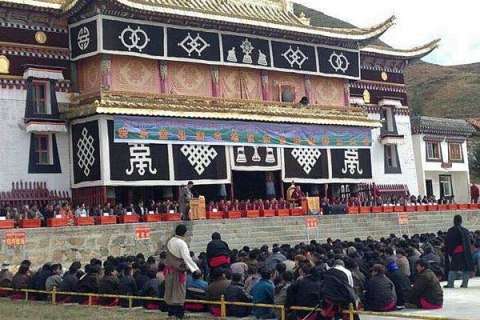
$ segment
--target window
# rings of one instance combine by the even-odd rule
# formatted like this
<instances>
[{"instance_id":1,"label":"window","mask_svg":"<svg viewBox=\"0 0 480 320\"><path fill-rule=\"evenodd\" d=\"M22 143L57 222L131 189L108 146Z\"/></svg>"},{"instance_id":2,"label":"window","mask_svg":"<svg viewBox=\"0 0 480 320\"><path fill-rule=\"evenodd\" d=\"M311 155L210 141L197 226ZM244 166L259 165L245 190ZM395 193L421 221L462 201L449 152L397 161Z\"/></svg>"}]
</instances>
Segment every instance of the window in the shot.
<instances>
[{"instance_id":1,"label":"window","mask_svg":"<svg viewBox=\"0 0 480 320\"><path fill-rule=\"evenodd\" d=\"M48 135L35 135L35 150L37 162L37 164L44 165L48 165L52 164L50 136Z\"/></svg>"},{"instance_id":2,"label":"window","mask_svg":"<svg viewBox=\"0 0 480 320\"><path fill-rule=\"evenodd\" d=\"M393 145L391 145L386 144L384 149L385 155L385 173L401 173L401 170L398 157L397 145L391 144Z\"/></svg>"},{"instance_id":3,"label":"window","mask_svg":"<svg viewBox=\"0 0 480 320\"><path fill-rule=\"evenodd\" d=\"M39 81L34 81L32 86L33 92L32 91L33 99L34 109L36 113L41 114L47 114L49 113L48 96L47 92L48 87L48 83L47 82Z\"/></svg>"},{"instance_id":4,"label":"window","mask_svg":"<svg viewBox=\"0 0 480 320\"><path fill-rule=\"evenodd\" d=\"M427 160L441 160L440 142L426 142L427 152Z\"/></svg>"},{"instance_id":5,"label":"window","mask_svg":"<svg viewBox=\"0 0 480 320\"><path fill-rule=\"evenodd\" d=\"M383 122L383 130L386 132L392 133L396 132L396 128L395 119L394 115L393 108L389 107L387 107L382 109L381 114L381 119Z\"/></svg>"},{"instance_id":6,"label":"window","mask_svg":"<svg viewBox=\"0 0 480 320\"><path fill-rule=\"evenodd\" d=\"M449 161L463 161L463 157L462 146L460 143L450 143L448 144L449 156Z\"/></svg>"}]
</instances>

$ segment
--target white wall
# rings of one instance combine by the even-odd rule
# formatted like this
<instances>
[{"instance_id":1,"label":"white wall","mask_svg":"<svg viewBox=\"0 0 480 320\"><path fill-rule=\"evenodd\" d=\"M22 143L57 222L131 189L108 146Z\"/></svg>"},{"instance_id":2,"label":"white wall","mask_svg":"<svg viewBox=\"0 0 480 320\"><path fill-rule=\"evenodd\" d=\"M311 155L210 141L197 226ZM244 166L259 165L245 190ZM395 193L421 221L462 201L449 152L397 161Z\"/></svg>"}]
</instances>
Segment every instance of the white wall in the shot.
<instances>
[{"instance_id":1,"label":"white wall","mask_svg":"<svg viewBox=\"0 0 480 320\"><path fill-rule=\"evenodd\" d=\"M464 163L459 163L453 162L451 168L442 168L442 163L426 161L426 143L423 134L417 134L413 136L415 154L418 155L416 159L418 176L419 192L422 196L426 194L426 189L425 180L432 180L434 194L437 198L440 196L439 175L451 175L453 191L456 202L469 202L470 198L469 193L469 183L470 185L467 150L467 144L465 141L462 145ZM441 143L442 154L444 162L448 162L448 143L444 139Z\"/></svg>"},{"instance_id":2,"label":"white wall","mask_svg":"<svg viewBox=\"0 0 480 320\"><path fill-rule=\"evenodd\" d=\"M395 117L398 133L400 135L404 135L403 144L398 144L397 146L399 158L399 162L401 167L401 174L385 174L384 146L380 140L381 129L379 128L372 130L372 161L373 181L378 184L406 184L411 194L418 194L418 189L417 174L413 149L410 121L409 115L397 115ZM376 113L369 113L369 118L371 119L380 120L380 115Z\"/></svg>"},{"instance_id":3,"label":"white wall","mask_svg":"<svg viewBox=\"0 0 480 320\"><path fill-rule=\"evenodd\" d=\"M36 181L47 182L47 188L51 190L70 191L70 182L69 178L70 174L68 138L70 134L66 133L56 134L56 138L62 174L28 174L30 142L30 134L26 133L24 126L24 117L26 101L26 90L18 89L0 88L0 119L1 123L0 130L0 191L10 191L12 182L21 181ZM68 101L68 94L57 93L58 103L63 103Z\"/></svg>"}]
</instances>

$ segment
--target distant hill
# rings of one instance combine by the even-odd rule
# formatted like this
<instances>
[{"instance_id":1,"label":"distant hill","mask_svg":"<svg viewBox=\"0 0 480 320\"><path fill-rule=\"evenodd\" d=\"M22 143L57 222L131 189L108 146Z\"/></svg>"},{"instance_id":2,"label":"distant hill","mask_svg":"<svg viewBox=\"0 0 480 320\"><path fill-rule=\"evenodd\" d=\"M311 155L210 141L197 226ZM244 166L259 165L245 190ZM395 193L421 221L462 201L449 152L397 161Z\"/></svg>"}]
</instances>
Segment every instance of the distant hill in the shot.
<instances>
[{"instance_id":1,"label":"distant hill","mask_svg":"<svg viewBox=\"0 0 480 320\"><path fill-rule=\"evenodd\" d=\"M409 95L409 103L413 111L421 114L440 117L461 118L465 119L475 117L480 117L480 63L452 66L442 66L421 62L408 66L406 74L407 91Z\"/></svg>"},{"instance_id":2,"label":"distant hill","mask_svg":"<svg viewBox=\"0 0 480 320\"><path fill-rule=\"evenodd\" d=\"M420 61L409 66L406 72L406 78L407 90L409 97L409 104L413 111L418 114L439 117L463 118L476 117L480 117L480 63L454 66L441 66ZM344 28L349 28L354 27L352 24L328 15L320 11L314 10L299 4L294 4L294 10L297 15L303 12L306 16L311 18L311 25L318 26ZM389 46L377 39L376 44Z\"/></svg>"}]
</instances>

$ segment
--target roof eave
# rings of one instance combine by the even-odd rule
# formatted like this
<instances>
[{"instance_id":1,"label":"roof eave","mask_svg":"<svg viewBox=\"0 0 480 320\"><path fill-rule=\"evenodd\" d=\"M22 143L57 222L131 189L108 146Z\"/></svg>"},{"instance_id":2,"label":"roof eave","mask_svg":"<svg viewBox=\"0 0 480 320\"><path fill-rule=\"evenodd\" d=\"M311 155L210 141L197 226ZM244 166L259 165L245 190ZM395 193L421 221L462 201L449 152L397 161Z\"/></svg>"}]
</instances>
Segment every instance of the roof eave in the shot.
<instances>
[{"instance_id":1,"label":"roof eave","mask_svg":"<svg viewBox=\"0 0 480 320\"><path fill-rule=\"evenodd\" d=\"M378 37L388 30L392 26L395 24L395 15L382 22L369 28L353 28L349 29L343 28L336 28L314 27L300 24L296 25L291 25L250 19L238 17L218 15L211 13L194 11L190 11L174 8L156 6L134 3L129 0L114 0L123 5L140 10L180 16L188 16L193 18L197 18L239 24L280 30L330 38L354 41L362 41Z\"/></svg>"},{"instance_id":2,"label":"roof eave","mask_svg":"<svg viewBox=\"0 0 480 320\"><path fill-rule=\"evenodd\" d=\"M376 54L398 58L407 60L420 59L430 53L434 50L439 47L440 39L436 39L424 45L409 49L396 49L377 46L367 46L361 49L361 53L372 54Z\"/></svg>"}]
</instances>

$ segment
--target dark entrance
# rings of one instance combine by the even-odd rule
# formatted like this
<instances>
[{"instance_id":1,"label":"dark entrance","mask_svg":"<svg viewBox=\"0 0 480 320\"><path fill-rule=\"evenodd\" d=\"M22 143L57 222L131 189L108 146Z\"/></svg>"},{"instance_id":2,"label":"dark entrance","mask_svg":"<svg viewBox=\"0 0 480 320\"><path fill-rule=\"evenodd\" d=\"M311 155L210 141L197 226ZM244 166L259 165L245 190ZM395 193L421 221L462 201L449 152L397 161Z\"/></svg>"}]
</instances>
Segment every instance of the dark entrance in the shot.
<instances>
[{"instance_id":1,"label":"dark entrance","mask_svg":"<svg viewBox=\"0 0 480 320\"><path fill-rule=\"evenodd\" d=\"M433 194L433 184L431 179L427 179L429 180L426 180L426 193L427 197L431 197Z\"/></svg>"},{"instance_id":2,"label":"dark entrance","mask_svg":"<svg viewBox=\"0 0 480 320\"><path fill-rule=\"evenodd\" d=\"M254 199L267 199L266 190L266 176L272 174L275 188L276 197L278 198L282 197L281 193L280 178L280 172L265 172L255 171L251 172L245 171L233 171L234 194L234 198L239 200Z\"/></svg>"}]
</instances>

